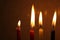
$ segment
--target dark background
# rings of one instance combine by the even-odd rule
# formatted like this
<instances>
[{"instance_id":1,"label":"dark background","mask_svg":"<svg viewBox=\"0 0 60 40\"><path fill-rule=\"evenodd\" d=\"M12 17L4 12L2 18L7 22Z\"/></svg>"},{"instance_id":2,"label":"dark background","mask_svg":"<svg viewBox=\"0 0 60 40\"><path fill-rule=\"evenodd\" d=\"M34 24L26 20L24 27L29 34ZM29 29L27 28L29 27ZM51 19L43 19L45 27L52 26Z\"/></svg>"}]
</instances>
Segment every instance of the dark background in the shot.
<instances>
[{"instance_id":1,"label":"dark background","mask_svg":"<svg viewBox=\"0 0 60 40\"><path fill-rule=\"evenodd\" d=\"M55 9L57 12L57 23L55 29L56 27L56 35L55 33L56 37L55 35L56 39L55 37L56 40L60 40L60 0L0 0L0 10L1 8L0 17L0 40L17 40L17 38L16 29L18 20L20 19L22 22L21 29L22 27L22 40L29 40L29 36L28 32L29 34L30 24L30 20L31 12L31 8L32 4L34 4L36 17L36 28L38 25L38 21L39 11L42 11L43 13L43 25L45 33L44 32L45 36L44 34L44 40L50 40L50 36L52 36L50 34L52 26L52 24L51 26L53 16ZM37 36L37 38L38 38L38 37Z\"/></svg>"}]
</instances>

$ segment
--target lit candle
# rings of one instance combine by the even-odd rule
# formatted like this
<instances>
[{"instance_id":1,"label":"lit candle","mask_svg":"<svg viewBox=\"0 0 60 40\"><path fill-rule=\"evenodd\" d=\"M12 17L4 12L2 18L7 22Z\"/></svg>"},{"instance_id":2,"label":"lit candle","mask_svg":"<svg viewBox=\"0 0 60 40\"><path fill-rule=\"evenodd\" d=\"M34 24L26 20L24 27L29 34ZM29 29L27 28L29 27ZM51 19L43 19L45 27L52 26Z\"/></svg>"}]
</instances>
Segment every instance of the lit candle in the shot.
<instances>
[{"instance_id":1,"label":"lit candle","mask_svg":"<svg viewBox=\"0 0 60 40\"><path fill-rule=\"evenodd\" d=\"M55 32L56 20L56 10L53 17L52 25L53 29L52 27L51 36L51 40L55 40Z\"/></svg>"},{"instance_id":2,"label":"lit candle","mask_svg":"<svg viewBox=\"0 0 60 40\"><path fill-rule=\"evenodd\" d=\"M43 40L43 30L42 23L43 25L42 18L42 12L40 12L39 17L39 27L40 25L39 34L39 40Z\"/></svg>"},{"instance_id":3,"label":"lit candle","mask_svg":"<svg viewBox=\"0 0 60 40\"><path fill-rule=\"evenodd\" d=\"M16 26L17 34L17 40L21 40L21 31L20 24L21 26L21 21L19 19L18 24L17 28Z\"/></svg>"},{"instance_id":4,"label":"lit candle","mask_svg":"<svg viewBox=\"0 0 60 40\"><path fill-rule=\"evenodd\" d=\"M33 27L35 26L35 14L34 9L34 5L32 5L31 16L31 25L30 36L30 40L34 40L34 31Z\"/></svg>"}]
</instances>

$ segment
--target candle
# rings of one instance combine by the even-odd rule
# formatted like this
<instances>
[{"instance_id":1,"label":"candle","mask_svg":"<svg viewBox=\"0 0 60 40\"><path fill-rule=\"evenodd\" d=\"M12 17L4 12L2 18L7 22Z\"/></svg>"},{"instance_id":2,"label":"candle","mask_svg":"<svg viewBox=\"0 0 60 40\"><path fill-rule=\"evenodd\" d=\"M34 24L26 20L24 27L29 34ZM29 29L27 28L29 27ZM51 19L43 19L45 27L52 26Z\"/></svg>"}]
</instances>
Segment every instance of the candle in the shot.
<instances>
[{"instance_id":1,"label":"candle","mask_svg":"<svg viewBox=\"0 0 60 40\"><path fill-rule=\"evenodd\" d=\"M56 10L53 17L52 25L52 29L51 36L51 40L55 40L55 32L56 20Z\"/></svg>"},{"instance_id":2,"label":"candle","mask_svg":"<svg viewBox=\"0 0 60 40\"><path fill-rule=\"evenodd\" d=\"M42 18L42 12L40 10L39 19L39 27L40 25L39 34L39 40L43 40L43 30L42 23L43 25Z\"/></svg>"},{"instance_id":3,"label":"candle","mask_svg":"<svg viewBox=\"0 0 60 40\"><path fill-rule=\"evenodd\" d=\"M32 28L30 31L30 40L34 40L34 30Z\"/></svg>"},{"instance_id":4,"label":"candle","mask_svg":"<svg viewBox=\"0 0 60 40\"><path fill-rule=\"evenodd\" d=\"M33 27L35 26L35 16L34 9L34 5L32 5L31 17L31 25L30 36L30 40L34 40L34 31Z\"/></svg>"},{"instance_id":5,"label":"candle","mask_svg":"<svg viewBox=\"0 0 60 40\"><path fill-rule=\"evenodd\" d=\"M40 28L39 31L39 40L43 40L43 28Z\"/></svg>"},{"instance_id":6,"label":"candle","mask_svg":"<svg viewBox=\"0 0 60 40\"><path fill-rule=\"evenodd\" d=\"M20 24L21 26L21 21L19 19L18 23L18 27L16 27L17 33L17 40L21 40L21 31Z\"/></svg>"}]
</instances>

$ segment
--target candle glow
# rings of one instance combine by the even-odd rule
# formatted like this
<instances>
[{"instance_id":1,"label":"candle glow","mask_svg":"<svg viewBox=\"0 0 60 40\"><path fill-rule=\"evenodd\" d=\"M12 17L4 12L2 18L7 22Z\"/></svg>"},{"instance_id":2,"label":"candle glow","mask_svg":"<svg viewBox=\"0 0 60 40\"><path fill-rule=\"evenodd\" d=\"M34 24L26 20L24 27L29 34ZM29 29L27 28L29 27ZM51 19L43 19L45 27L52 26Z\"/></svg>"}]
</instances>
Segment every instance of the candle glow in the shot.
<instances>
[{"instance_id":1,"label":"candle glow","mask_svg":"<svg viewBox=\"0 0 60 40\"><path fill-rule=\"evenodd\" d=\"M56 10L54 13L52 24L54 26L56 26Z\"/></svg>"},{"instance_id":2,"label":"candle glow","mask_svg":"<svg viewBox=\"0 0 60 40\"><path fill-rule=\"evenodd\" d=\"M43 29L41 27L39 30L40 34L39 32L40 35L43 34Z\"/></svg>"},{"instance_id":3,"label":"candle glow","mask_svg":"<svg viewBox=\"0 0 60 40\"><path fill-rule=\"evenodd\" d=\"M32 5L31 16L31 27L33 28L35 25L35 14L34 9L34 5Z\"/></svg>"},{"instance_id":4,"label":"candle glow","mask_svg":"<svg viewBox=\"0 0 60 40\"><path fill-rule=\"evenodd\" d=\"M42 25L42 12L40 12L39 17L39 24Z\"/></svg>"},{"instance_id":5,"label":"candle glow","mask_svg":"<svg viewBox=\"0 0 60 40\"><path fill-rule=\"evenodd\" d=\"M19 19L18 23L18 27L22 26L21 25L21 21Z\"/></svg>"}]
</instances>

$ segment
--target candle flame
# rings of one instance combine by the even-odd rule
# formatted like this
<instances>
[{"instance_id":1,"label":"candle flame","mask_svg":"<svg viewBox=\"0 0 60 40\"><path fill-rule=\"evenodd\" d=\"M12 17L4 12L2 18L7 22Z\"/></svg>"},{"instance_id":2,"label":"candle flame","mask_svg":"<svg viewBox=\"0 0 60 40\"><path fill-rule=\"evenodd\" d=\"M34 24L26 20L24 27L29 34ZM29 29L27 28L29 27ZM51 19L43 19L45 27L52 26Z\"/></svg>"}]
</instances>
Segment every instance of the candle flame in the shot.
<instances>
[{"instance_id":1,"label":"candle flame","mask_svg":"<svg viewBox=\"0 0 60 40\"><path fill-rule=\"evenodd\" d=\"M18 27L20 27L21 23L20 19L18 22Z\"/></svg>"},{"instance_id":2,"label":"candle flame","mask_svg":"<svg viewBox=\"0 0 60 40\"><path fill-rule=\"evenodd\" d=\"M42 12L40 10L39 19L39 24L42 25Z\"/></svg>"},{"instance_id":3,"label":"candle flame","mask_svg":"<svg viewBox=\"0 0 60 40\"><path fill-rule=\"evenodd\" d=\"M31 27L33 28L35 25L35 14L34 9L34 5L32 5L31 16Z\"/></svg>"},{"instance_id":4,"label":"candle flame","mask_svg":"<svg viewBox=\"0 0 60 40\"><path fill-rule=\"evenodd\" d=\"M56 24L56 10L54 13L52 24L53 25L55 26Z\"/></svg>"}]
</instances>

